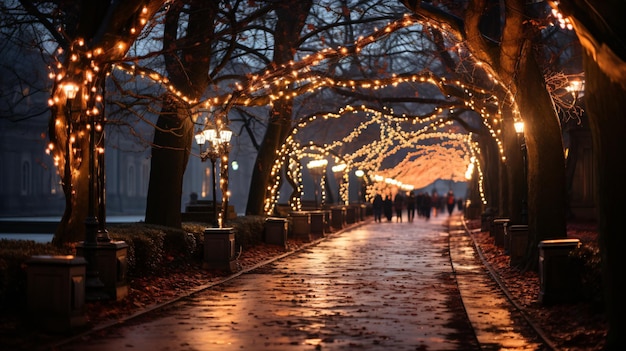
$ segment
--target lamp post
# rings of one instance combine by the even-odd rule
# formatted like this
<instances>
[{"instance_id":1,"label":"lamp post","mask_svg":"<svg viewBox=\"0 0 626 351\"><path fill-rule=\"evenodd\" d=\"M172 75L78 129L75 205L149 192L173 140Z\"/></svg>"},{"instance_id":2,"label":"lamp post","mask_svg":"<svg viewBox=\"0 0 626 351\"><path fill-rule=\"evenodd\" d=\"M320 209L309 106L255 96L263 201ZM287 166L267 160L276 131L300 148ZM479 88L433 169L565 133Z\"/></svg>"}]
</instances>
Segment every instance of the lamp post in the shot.
<instances>
[{"instance_id":1,"label":"lamp post","mask_svg":"<svg viewBox=\"0 0 626 351\"><path fill-rule=\"evenodd\" d=\"M221 228L217 213L217 200L216 193L217 189L216 178L216 165L217 159L229 153L230 149L230 142L232 135L232 131L225 126L219 129L210 126L208 128L195 135L196 142L200 147L200 157L203 163L208 159L211 161L212 169L212 185L213 209L212 228ZM206 150L203 150L205 144L207 143Z\"/></svg>"},{"instance_id":2,"label":"lamp post","mask_svg":"<svg viewBox=\"0 0 626 351\"><path fill-rule=\"evenodd\" d=\"M71 119L72 111L72 104L77 94L79 88L76 84L72 82L68 82L63 85L63 90L65 94L66 100L65 116L66 118L66 130L67 136L65 153L65 157L64 178L68 183L66 186L71 190L67 193L71 193L72 184L71 181L71 168L70 166L72 157L71 156L71 143L72 123ZM70 198L68 195L68 202Z\"/></svg>"},{"instance_id":3,"label":"lamp post","mask_svg":"<svg viewBox=\"0 0 626 351\"><path fill-rule=\"evenodd\" d=\"M89 143L88 178L88 193L87 216L85 220L85 241L77 248L77 252L81 252L87 261L85 287L85 300L102 300L111 298L108 294L104 292L105 285L100 279L98 259L98 244L97 239L98 221L95 215L95 161L94 157L95 143L95 127L93 115L90 115L89 124ZM69 180L71 180L71 172L69 172L71 156L70 157L71 129L72 105L80 89L78 85L72 82L66 82L63 87L66 97L66 104L67 126L68 139L66 145L66 160L65 175L70 176Z\"/></svg>"},{"instance_id":4,"label":"lamp post","mask_svg":"<svg viewBox=\"0 0 626 351\"><path fill-rule=\"evenodd\" d=\"M364 191L363 193L364 187L364 178L363 178L365 174L363 170L359 169L355 170L355 175L358 177L359 181L358 196L358 200L359 204L363 203L364 201Z\"/></svg>"},{"instance_id":5,"label":"lamp post","mask_svg":"<svg viewBox=\"0 0 626 351\"><path fill-rule=\"evenodd\" d=\"M316 159L318 160L313 160L307 163L307 168L314 177L315 185L315 205L317 209L319 206L318 198L318 194L321 193L321 180L326 168L328 161L325 159Z\"/></svg>"},{"instance_id":6,"label":"lamp post","mask_svg":"<svg viewBox=\"0 0 626 351\"><path fill-rule=\"evenodd\" d=\"M344 173L343 173L347 167L347 164L343 163L338 163L340 164L336 164L331 168L335 177L337 184L338 196L337 200L340 205L343 201L344 203L341 193L342 180L343 180Z\"/></svg>"},{"instance_id":7,"label":"lamp post","mask_svg":"<svg viewBox=\"0 0 626 351\"><path fill-rule=\"evenodd\" d=\"M224 269L230 272L235 272L238 270L237 257L235 254L235 232L234 228L223 228L224 220L219 220L217 212L217 185L216 181L217 173L216 163L219 157L221 160L221 171L222 211L228 206L228 155L230 151L230 142L232 135L232 131L219 120L215 117L215 124L210 123L207 118L208 127L195 135L196 141L200 148L200 156L202 163L208 159L211 161L212 169L212 198L213 216L211 226L204 229L204 258L203 267L208 268ZM206 143L206 149L204 149Z\"/></svg>"},{"instance_id":8,"label":"lamp post","mask_svg":"<svg viewBox=\"0 0 626 351\"><path fill-rule=\"evenodd\" d=\"M527 201L526 199L527 187L527 153L524 134L524 121L515 121L514 126L520 145L523 161L523 176L525 187L524 192L524 196L522 199L521 220L524 225L528 222Z\"/></svg>"}]
</instances>

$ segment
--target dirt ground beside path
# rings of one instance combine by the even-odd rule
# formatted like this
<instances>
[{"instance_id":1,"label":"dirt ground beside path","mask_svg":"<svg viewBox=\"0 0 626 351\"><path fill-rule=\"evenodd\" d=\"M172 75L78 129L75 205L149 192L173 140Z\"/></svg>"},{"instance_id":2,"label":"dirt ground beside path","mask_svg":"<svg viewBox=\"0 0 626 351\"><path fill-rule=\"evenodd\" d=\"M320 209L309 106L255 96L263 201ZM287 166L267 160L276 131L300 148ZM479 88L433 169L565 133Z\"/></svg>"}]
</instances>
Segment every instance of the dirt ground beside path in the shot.
<instances>
[{"instance_id":1,"label":"dirt ground beside path","mask_svg":"<svg viewBox=\"0 0 626 351\"><path fill-rule=\"evenodd\" d=\"M599 351L603 349L608 329L608 325L600 307L589 301L582 301L575 303L565 303L546 306L538 301L540 286L538 271L522 271L509 265L509 259L502 249L494 244L494 238L490 236L488 232L479 232L472 235L476 244L482 252L484 257L493 268L500 280L530 320L539 327L558 350L579 351ZM568 237L580 239L584 243L597 243L597 231L594 223L568 223ZM469 228L480 228L480 220L467 222Z\"/></svg>"}]
</instances>

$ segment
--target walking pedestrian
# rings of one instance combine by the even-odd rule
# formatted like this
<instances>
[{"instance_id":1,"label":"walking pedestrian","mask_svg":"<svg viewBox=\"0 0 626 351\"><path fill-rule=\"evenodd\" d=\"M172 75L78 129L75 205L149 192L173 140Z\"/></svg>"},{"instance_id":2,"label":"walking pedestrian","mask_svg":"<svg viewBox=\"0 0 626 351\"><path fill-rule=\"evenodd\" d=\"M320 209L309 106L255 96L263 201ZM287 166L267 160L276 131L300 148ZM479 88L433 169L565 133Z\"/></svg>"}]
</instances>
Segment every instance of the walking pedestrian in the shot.
<instances>
[{"instance_id":1,"label":"walking pedestrian","mask_svg":"<svg viewBox=\"0 0 626 351\"><path fill-rule=\"evenodd\" d=\"M435 188L432 192L432 194L430 197L430 203L431 207L434 212L433 214L435 218L436 216L437 218L439 207L439 197L438 193L436 189ZM430 217L430 216L431 215L427 216ZM429 211L430 213L430 208Z\"/></svg>"},{"instance_id":2,"label":"walking pedestrian","mask_svg":"<svg viewBox=\"0 0 626 351\"><path fill-rule=\"evenodd\" d=\"M464 208L464 203L463 198L458 198L457 201L457 207L459 211L462 211Z\"/></svg>"},{"instance_id":3,"label":"walking pedestrian","mask_svg":"<svg viewBox=\"0 0 626 351\"><path fill-rule=\"evenodd\" d=\"M419 217L423 217L423 211L424 213L423 206L423 202L424 194L423 192L419 192L416 197L416 204L417 216Z\"/></svg>"},{"instance_id":4,"label":"walking pedestrian","mask_svg":"<svg viewBox=\"0 0 626 351\"><path fill-rule=\"evenodd\" d=\"M379 222L381 222L383 207L383 203L384 201L381 194L377 192L373 200L373 210L375 222L381 223Z\"/></svg>"},{"instance_id":5,"label":"walking pedestrian","mask_svg":"<svg viewBox=\"0 0 626 351\"><path fill-rule=\"evenodd\" d=\"M402 213L404 206L404 196L399 192L395 194L394 201L394 206L396 214L396 222L402 222Z\"/></svg>"},{"instance_id":6,"label":"walking pedestrian","mask_svg":"<svg viewBox=\"0 0 626 351\"><path fill-rule=\"evenodd\" d=\"M393 203L390 195L386 195L383 205L383 209L385 217L386 217L388 222L390 222L392 218L393 210Z\"/></svg>"},{"instance_id":7,"label":"walking pedestrian","mask_svg":"<svg viewBox=\"0 0 626 351\"><path fill-rule=\"evenodd\" d=\"M406 201L408 221L410 223L412 223L415 216L415 212L416 200L415 195L411 190L408 194L407 201Z\"/></svg>"},{"instance_id":8,"label":"walking pedestrian","mask_svg":"<svg viewBox=\"0 0 626 351\"><path fill-rule=\"evenodd\" d=\"M456 204L456 203L453 191L451 190L450 189L447 195L447 208L449 215L450 217L452 213Z\"/></svg>"}]
</instances>

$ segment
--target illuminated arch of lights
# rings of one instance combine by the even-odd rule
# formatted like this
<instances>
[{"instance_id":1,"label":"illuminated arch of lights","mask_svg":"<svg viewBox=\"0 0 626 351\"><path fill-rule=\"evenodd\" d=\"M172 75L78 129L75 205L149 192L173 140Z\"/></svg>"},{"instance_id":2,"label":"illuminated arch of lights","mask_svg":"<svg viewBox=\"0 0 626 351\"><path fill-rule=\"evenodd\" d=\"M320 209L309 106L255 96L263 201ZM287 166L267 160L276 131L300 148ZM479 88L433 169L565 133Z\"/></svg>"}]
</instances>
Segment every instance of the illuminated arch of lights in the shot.
<instances>
[{"instance_id":1,"label":"illuminated arch of lights","mask_svg":"<svg viewBox=\"0 0 626 351\"><path fill-rule=\"evenodd\" d=\"M407 186L413 181L418 180L420 175L432 180L432 174L425 176L428 171L425 166L437 162L446 166L441 176L453 176L456 181L463 180L464 173L458 170L468 168L472 151L472 134L452 133L439 130L448 126L454 122L430 116L420 119L426 126L410 132L398 127L400 123L408 121L409 116L399 117L362 106L358 107L346 106L338 113L329 113L319 117L326 119L332 118L337 119L348 113L362 112L366 115L358 127L340 139L328 144L319 145L311 141L303 144L298 138L298 133L316 120L318 116L311 116L299 122L288 137L281 149L277 151L277 156L271 171L271 180L266 189L266 198L264 208L265 214L272 214L280 196L281 180L281 170L286 168L290 178L295 180L298 185L294 192L302 195L302 160L309 158L320 159L335 155L342 146L355 141L368 126L375 124L379 126L381 131L379 138L362 146L351 153L342 155L342 161L347 165L347 169L361 169L373 179L402 179ZM392 169L382 170L383 163L386 158L406 149L412 150ZM375 181L368 184L367 198L371 198L374 192L379 191L388 185ZM295 201L290 201L291 210L301 210L301 203L298 196ZM420 142L436 139L437 144L425 145ZM419 186L424 186L429 183L423 182ZM345 171L344 178L349 173ZM347 188L340 190L347 192Z\"/></svg>"}]
</instances>

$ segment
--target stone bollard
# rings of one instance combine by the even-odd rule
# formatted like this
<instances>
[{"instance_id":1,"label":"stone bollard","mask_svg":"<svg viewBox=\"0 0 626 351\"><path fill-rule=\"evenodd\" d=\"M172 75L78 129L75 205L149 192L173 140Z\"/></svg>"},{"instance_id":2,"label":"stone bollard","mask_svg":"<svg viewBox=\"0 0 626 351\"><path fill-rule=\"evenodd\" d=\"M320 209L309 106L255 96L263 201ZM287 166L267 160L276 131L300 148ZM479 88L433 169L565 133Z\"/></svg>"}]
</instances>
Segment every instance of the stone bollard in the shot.
<instances>
[{"instance_id":1,"label":"stone bollard","mask_svg":"<svg viewBox=\"0 0 626 351\"><path fill-rule=\"evenodd\" d=\"M111 241L107 242L98 242L95 253L96 261L96 268L98 272L98 277L103 285L102 292L109 298L118 301L124 299L128 294L128 283L126 277L128 269L128 244L123 241ZM78 256L85 256L85 243L82 242L77 245L76 251Z\"/></svg>"},{"instance_id":2,"label":"stone bollard","mask_svg":"<svg viewBox=\"0 0 626 351\"><path fill-rule=\"evenodd\" d=\"M205 228L204 235L204 250L203 267L206 269L215 269L224 270L232 273L238 270L237 260L235 246L235 232L234 228Z\"/></svg>"},{"instance_id":3,"label":"stone bollard","mask_svg":"<svg viewBox=\"0 0 626 351\"><path fill-rule=\"evenodd\" d=\"M350 205L346 207L345 212L345 223L348 224L352 224L356 222L356 209L354 205Z\"/></svg>"},{"instance_id":4,"label":"stone bollard","mask_svg":"<svg viewBox=\"0 0 626 351\"><path fill-rule=\"evenodd\" d=\"M512 225L507 227L507 235L509 243L510 266L515 266L519 265L522 261L526 253L528 245L529 236L528 229L528 225Z\"/></svg>"},{"instance_id":5,"label":"stone bollard","mask_svg":"<svg viewBox=\"0 0 626 351\"><path fill-rule=\"evenodd\" d=\"M324 237L325 231L325 216L323 211L308 211L310 218L310 232L312 236L319 238Z\"/></svg>"},{"instance_id":6,"label":"stone bollard","mask_svg":"<svg viewBox=\"0 0 626 351\"><path fill-rule=\"evenodd\" d=\"M277 245L287 249L287 244L288 222L286 218L276 217L270 217L265 220L265 234L264 238L265 243L272 245Z\"/></svg>"},{"instance_id":7,"label":"stone bollard","mask_svg":"<svg viewBox=\"0 0 626 351\"><path fill-rule=\"evenodd\" d=\"M87 322L85 311L86 267L87 262L84 257L71 256L32 256L27 263L27 307L29 320L35 325L48 331L64 333L72 331L84 326Z\"/></svg>"},{"instance_id":8,"label":"stone bollard","mask_svg":"<svg viewBox=\"0 0 626 351\"><path fill-rule=\"evenodd\" d=\"M295 211L290 213L291 223L291 234L293 238L301 239L306 242L311 242L311 220L309 212L299 211Z\"/></svg>"},{"instance_id":9,"label":"stone bollard","mask_svg":"<svg viewBox=\"0 0 626 351\"><path fill-rule=\"evenodd\" d=\"M544 240L539 243L539 270L540 286L539 301L545 304L550 304L560 302L572 302L578 300L580 287L579 280L579 273L569 256L572 251L580 246L580 239L554 239L552 240Z\"/></svg>"},{"instance_id":10,"label":"stone bollard","mask_svg":"<svg viewBox=\"0 0 626 351\"><path fill-rule=\"evenodd\" d=\"M345 216L346 208L342 206L337 206L339 207L333 207L331 210L331 220L332 218L331 224L333 228L338 230L343 228L345 223Z\"/></svg>"},{"instance_id":11,"label":"stone bollard","mask_svg":"<svg viewBox=\"0 0 626 351\"><path fill-rule=\"evenodd\" d=\"M497 218L492 221L494 222L493 223L492 228L493 232L492 236L494 237L494 242L496 246L503 248L504 246L504 242L505 228L508 224L510 220L511 219L505 218Z\"/></svg>"}]
</instances>

